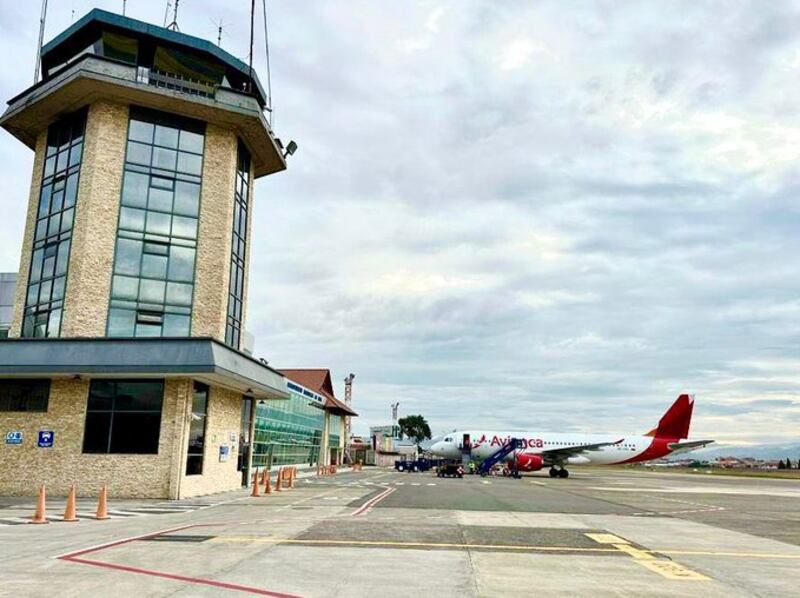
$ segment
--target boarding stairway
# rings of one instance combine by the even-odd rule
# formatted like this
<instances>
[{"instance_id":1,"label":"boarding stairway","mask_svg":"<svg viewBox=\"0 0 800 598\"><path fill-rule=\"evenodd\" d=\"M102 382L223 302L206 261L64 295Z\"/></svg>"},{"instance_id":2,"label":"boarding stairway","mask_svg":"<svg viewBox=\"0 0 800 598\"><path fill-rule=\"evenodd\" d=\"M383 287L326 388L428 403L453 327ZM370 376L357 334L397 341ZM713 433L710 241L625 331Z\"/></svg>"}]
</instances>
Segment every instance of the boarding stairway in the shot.
<instances>
[{"instance_id":1,"label":"boarding stairway","mask_svg":"<svg viewBox=\"0 0 800 598\"><path fill-rule=\"evenodd\" d=\"M482 477L487 476L494 465L506 459L513 452L522 448L523 446L522 440L516 438L512 438L495 452L481 462L478 472ZM515 463L511 474L515 477L519 476Z\"/></svg>"}]
</instances>

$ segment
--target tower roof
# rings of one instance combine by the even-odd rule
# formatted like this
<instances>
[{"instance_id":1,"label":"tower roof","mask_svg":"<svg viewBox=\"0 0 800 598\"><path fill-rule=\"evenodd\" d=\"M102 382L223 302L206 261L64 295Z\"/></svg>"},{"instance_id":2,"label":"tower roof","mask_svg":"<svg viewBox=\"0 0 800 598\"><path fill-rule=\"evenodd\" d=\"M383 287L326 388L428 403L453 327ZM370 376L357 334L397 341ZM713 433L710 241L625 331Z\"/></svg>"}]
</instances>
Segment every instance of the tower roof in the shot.
<instances>
[{"instance_id":1,"label":"tower roof","mask_svg":"<svg viewBox=\"0 0 800 598\"><path fill-rule=\"evenodd\" d=\"M249 78L249 66L220 47L207 40L100 9L93 9L43 46L41 58L43 70L46 74L48 69L66 61L83 51L86 46L94 41L97 34L103 31L125 34L140 40L147 40L165 43L172 46L188 48L218 61L247 79ZM262 107L266 104L266 94L254 69L252 75L253 91Z\"/></svg>"}]
</instances>

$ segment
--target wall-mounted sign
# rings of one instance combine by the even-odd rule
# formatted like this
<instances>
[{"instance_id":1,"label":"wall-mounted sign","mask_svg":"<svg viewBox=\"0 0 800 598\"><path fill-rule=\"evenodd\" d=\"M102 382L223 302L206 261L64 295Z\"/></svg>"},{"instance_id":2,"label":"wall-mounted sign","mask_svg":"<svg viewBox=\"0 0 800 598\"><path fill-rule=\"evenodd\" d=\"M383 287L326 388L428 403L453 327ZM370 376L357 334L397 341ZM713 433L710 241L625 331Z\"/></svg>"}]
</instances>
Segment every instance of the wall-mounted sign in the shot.
<instances>
[{"instance_id":1,"label":"wall-mounted sign","mask_svg":"<svg viewBox=\"0 0 800 598\"><path fill-rule=\"evenodd\" d=\"M230 447L226 445L220 445L219 450L219 462L227 462L230 454Z\"/></svg>"},{"instance_id":2,"label":"wall-mounted sign","mask_svg":"<svg viewBox=\"0 0 800 598\"><path fill-rule=\"evenodd\" d=\"M230 437L229 435L230 442L235 443L236 443L237 439L237 436L236 432L230 432Z\"/></svg>"},{"instance_id":3,"label":"wall-mounted sign","mask_svg":"<svg viewBox=\"0 0 800 598\"><path fill-rule=\"evenodd\" d=\"M38 434L38 447L47 448L52 448L54 441L54 431L50 430L40 430Z\"/></svg>"},{"instance_id":4,"label":"wall-mounted sign","mask_svg":"<svg viewBox=\"0 0 800 598\"><path fill-rule=\"evenodd\" d=\"M23 431L9 431L6 435L5 440L5 444L16 445L22 444L23 440Z\"/></svg>"}]
</instances>

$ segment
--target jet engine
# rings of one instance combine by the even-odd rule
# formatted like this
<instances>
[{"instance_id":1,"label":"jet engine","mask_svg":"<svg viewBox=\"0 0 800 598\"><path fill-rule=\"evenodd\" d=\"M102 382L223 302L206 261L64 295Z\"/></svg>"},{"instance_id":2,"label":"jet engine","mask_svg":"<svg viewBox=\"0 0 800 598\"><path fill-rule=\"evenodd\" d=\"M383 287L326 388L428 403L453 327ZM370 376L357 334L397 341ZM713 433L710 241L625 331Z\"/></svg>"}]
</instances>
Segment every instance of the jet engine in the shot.
<instances>
[{"instance_id":1,"label":"jet engine","mask_svg":"<svg viewBox=\"0 0 800 598\"><path fill-rule=\"evenodd\" d=\"M538 471L542 469L544 465L544 461L541 455L533 454L526 454L524 453L517 456L517 466L520 471L529 472Z\"/></svg>"}]
</instances>

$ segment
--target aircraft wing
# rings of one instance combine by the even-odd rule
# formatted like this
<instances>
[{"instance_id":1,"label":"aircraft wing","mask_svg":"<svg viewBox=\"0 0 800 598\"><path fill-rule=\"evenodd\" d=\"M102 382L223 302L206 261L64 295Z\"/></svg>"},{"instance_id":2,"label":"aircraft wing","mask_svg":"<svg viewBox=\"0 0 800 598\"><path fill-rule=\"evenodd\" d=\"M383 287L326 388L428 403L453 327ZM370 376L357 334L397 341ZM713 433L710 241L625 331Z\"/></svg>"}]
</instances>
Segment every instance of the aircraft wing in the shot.
<instances>
[{"instance_id":1,"label":"aircraft wing","mask_svg":"<svg viewBox=\"0 0 800 598\"><path fill-rule=\"evenodd\" d=\"M668 444L668 448L672 451L672 454L681 453L704 447L714 442L714 440L700 440L696 441L678 442Z\"/></svg>"},{"instance_id":2,"label":"aircraft wing","mask_svg":"<svg viewBox=\"0 0 800 598\"><path fill-rule=\"evenodd\" d=\"M613 446L621 443L625 439L621 439L613 442L605 442L592 444L578 445L554 449L544 450L539 453L547 463L560 463L572 457L580 455L582 453L596 451L607 446Z\"/></svg>"}]
</instances>

